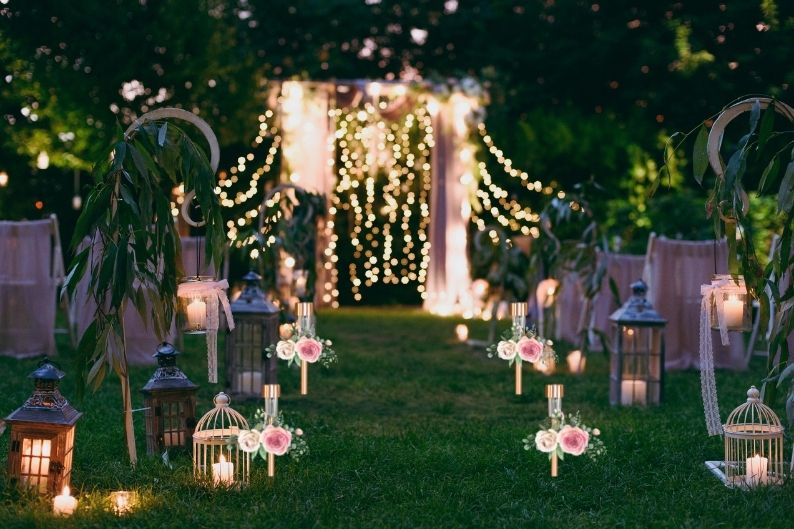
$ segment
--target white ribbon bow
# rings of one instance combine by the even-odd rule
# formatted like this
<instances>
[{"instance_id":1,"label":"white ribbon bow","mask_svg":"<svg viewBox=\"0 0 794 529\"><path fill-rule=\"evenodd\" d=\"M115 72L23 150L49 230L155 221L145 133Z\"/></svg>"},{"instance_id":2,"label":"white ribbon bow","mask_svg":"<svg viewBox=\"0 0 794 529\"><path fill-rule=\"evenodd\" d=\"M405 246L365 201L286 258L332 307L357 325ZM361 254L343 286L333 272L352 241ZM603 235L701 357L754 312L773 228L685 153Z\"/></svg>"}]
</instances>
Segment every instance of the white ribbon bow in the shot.
<instances>
[{"instance_id":1,"label":"white ribbon bow","mask_svg":"<svg viewBox=\"0 0 794 529\"><path fill-rule=\"evenodd\" d=\"M228 329L233 330L235 326L226 290L229 286L226 279L218 281L191 281L178 284L177 297L200 297L205 300L207 313L206 334L208 362L208 382L217 384L217 333L220 326L219 309L220 302L225 312Z\"/></svg>"}]
</instances>

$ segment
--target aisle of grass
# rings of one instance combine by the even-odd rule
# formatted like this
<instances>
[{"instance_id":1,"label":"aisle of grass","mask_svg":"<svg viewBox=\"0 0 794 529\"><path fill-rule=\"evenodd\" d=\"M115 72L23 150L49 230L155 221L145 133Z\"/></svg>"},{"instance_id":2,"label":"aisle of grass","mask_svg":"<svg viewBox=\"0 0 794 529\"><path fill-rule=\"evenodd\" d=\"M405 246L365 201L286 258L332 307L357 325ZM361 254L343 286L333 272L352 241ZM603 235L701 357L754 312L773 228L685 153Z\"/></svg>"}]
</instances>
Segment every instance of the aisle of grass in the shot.
<instances>
[{"instance_id":1,"label":"aisle of grass","mask_svg":"<svg viewBox=\"0 0 794 529\"><path fill-rule=\"evenodd\" d=\"M193 483L190 455L172 453L173 470L168 470L159 459L144 457L135 471L127 464L123 443L118 381L111 377L100 391L75 406L86 413L78 425L72 487L80 499L80 510L72 519L53 519L48 502L9 486L4 468L0 485L0 528L35 527L250 528L368 527L791 527L789 508L794 503L794 486L748 493L727 490L704 470L703 460L721 458L721 439L706 437L699 398L699 379L696 371L668 375L665 404L650 410L609 408L607 362L601 355L589 359L585 376L525 374L523 398L512 395L512 373L504 364L452 341L455 320L436 318L410 309L348 309L320 314L320 334L334 340L341 362L330 371L311 370L309 397L298 397L298 372L281 369L282 407L292 423L305 429L311 452L300 464L279 458L277 481L269 484L261 459L255 466L250 487L241 491L210 491ZM565 410L580 410L589 424L600 428L609 453L596 464L585 458L568 458L560 465L560 478L550 479L548 461L536 452L524 452L521 441L546 414L543 386L551 380L566 384ZM0 358L0 412L4 417L25 400L31 386L26 377L36 362ZM747 373L717 375L723 415L742 400L747 387L761 378L762 362L758 359ZM200 384L199 409L206 412L218 387L207 385L201 342L190 341L180 363L192 379ZM120 519L107 512L107 492L121 488L138 490L143 504L133 515ZM71 353L64 347L59 360L69 374L62 387L68 397L75 395ZM142 387L151 372L151 367L132 370L133 387ZM136 419L139 453L145 450L142 415ZM5 468L9 433L0 436L0 460ZM258 403L232 403L249 418ZM484 324L474 324L474 334L485 335Z\"/></svg>"}]
</instances>

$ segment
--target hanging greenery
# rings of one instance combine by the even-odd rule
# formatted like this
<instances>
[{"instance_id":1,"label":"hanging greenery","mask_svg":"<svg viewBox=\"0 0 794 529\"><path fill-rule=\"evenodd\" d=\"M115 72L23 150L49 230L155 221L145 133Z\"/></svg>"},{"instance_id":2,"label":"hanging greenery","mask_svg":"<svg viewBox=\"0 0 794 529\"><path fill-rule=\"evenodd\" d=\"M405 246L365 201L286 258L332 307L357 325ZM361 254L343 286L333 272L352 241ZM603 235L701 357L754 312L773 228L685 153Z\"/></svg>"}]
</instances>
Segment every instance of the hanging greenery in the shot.
<instances>
[{"instance_id":1,"label":"hanging greenery","mask_svg":"<svg viewBox=\"0 0 794 529\"><path fill-rule=\"evenodd\" d=\"M149 121L127 132L95 165L93 172L95 183L76 225L71 244L76 253L65 281L65 289L71 296L82 277L89 275L88 292L96 305L95 317L80 340L77 355L80 393L88 385L95 389L100 386L110 368L121 378L130 457L135 462L135 451L131 428L132 424L123 314L131 305L144 321L153 321L153 332L162 340L168 332L173 320L178 278L183 276L180 238L171 212L170 197L173 188L183 184L186 191L194 191L198 207L206 222L206 256L218 267L224 243L223 224L214 189L214 173L203 150L180 128L166 121Z\"/></svg>"}]
</instances>

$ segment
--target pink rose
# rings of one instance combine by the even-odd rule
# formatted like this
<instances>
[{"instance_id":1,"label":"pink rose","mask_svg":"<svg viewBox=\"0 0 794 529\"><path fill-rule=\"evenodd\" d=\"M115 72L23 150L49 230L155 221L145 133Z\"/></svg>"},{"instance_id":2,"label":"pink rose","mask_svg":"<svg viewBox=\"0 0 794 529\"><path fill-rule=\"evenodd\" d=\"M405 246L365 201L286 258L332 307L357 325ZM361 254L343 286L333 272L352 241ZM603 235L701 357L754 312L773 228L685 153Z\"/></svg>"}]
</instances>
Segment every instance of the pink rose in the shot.
<instances>
[{"instance_id":1,"label":"pink rose","mask_svg":"<svg viewBox=\"0 0 794 529\"><path fill-rule=\"evenodd\" d=\"M302 337L295 343L295 349L300 359L309 363L314 363L319 360L322 350L322 346L320 342L314 339L306 337Z\"/></svg>"},{"instance_id":2,"label":"pink rose","mask_svg":"<svg viewBox=\"0 0 794 529\"><path fill-rule=\"evenodd\" d=\"M559 444L563 451L565 453L576 456L580 455L586 450L589 443L589 434L585 431L578 427L564 426L560 431L558 435Z\"/></svg>"},{"instance_id":3,"label":"pink rose","mask_svg":"<svg viewBox=\"0 0 794 529\"><path fill-rule=\"evenodd\" d=\"M537 362L541 357L543 350L543 345L537 340L526 337L522 337L517 344L518 354L522 361L533 363Z\"/></svg>"},{"instance_id":4,"label":"pink rose","mask_svg":"<svg viewBox=\"0 0 794 529\"><path fill-rule=\"evenodd\" d=\"M261 436L261 442L265 450L269 453L279 456L283 455L288 451L292 441L292 436L290 432L284 428L268 425L262 433Z\"/></svg>"}]
</instances>

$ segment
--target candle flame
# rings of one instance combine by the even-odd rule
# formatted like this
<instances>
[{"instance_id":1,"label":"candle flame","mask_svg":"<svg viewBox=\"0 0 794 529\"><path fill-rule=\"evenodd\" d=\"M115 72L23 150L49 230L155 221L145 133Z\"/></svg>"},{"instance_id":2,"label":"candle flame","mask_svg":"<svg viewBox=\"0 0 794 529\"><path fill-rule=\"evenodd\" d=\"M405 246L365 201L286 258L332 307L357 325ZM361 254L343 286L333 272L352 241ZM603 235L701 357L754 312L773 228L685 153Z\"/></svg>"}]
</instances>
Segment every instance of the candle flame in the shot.
<instances>
[{"instance_id":1,"label":"candle flame","mask_svg":"<svg viewBox=\"0 0 794 529\"><path fill-rule=\"evenodd\" d=\"M70 496L70 490L69 486L64 486L62 490L62 495L65 496Z\"/></svg>"},{"instance_id":2,"label":"candle flame","mask_svg":"<svg viewBox=\"0 0 794 529\"><path fill-rule=\"evenodd\" d=\"M223 454L220 455L219 463L225 463L226 461L226 460Z\"/></svg>"}]
</instances>

